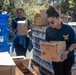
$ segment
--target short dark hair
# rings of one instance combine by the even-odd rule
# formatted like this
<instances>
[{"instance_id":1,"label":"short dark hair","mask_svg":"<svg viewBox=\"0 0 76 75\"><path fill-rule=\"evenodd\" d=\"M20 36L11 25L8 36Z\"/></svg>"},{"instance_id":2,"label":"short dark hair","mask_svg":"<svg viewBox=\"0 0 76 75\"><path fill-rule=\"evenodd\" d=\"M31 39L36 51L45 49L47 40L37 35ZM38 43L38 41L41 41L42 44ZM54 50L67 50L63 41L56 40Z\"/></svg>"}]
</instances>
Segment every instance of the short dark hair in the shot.
<instances>
[{"instance_id":1,"label":"short dark hair","mask_svg":"<svg viewBox=\"0 0 76 75\"><path fill-rule=\"evenodd\" d=\"M59 17L59 13L56 11L55 7L51 6L49 6L49 7L46 11L47 17L54 17L58 18Z\"/></svg>"},{"instance_id":2,"label":"short dark hair","mask_svg":"<svg viewBox=\"0 0 76 75\"><path fill-rule=\"evenodd\" d=\"M22 10L24 13L24 9L22 8L17 8L16 12L18 12L18 10Z\"/></svg>"}]
</instances>

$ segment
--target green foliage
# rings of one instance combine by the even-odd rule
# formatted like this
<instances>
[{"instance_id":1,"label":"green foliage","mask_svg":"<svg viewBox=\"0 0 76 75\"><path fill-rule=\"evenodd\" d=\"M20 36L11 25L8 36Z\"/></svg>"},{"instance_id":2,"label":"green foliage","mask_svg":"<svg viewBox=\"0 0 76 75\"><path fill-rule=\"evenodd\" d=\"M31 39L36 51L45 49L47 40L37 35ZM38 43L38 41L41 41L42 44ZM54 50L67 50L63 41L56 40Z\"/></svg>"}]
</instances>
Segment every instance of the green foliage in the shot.
<instances>
[{"instance_id":1,"label":"green foliage","mask_svg":"<svg viewBox=\"0 0 76 75\"><path fill-rule=\"evenodd\" d=\"M70 0L68 1L69 5L69 11L72 12L73 12L74 7L74 3L73 0Z\"/></svg>"},{"instance_id":2,"label":"green foliage","mask_svg":"<svg viewBox=\"0 0 76 75\"><path fill-rule=\"evenodd\" d=\"M73 0L62 0L60 3L56 3L55 6L58 10L58 8L61 9L61 12L67 14L65 13L73 11L74 5L74 4Z\"/></svg>"},{"instance_id":3,"label":"green foliage","mask_svg":"<svg viewBox=\"0 0 76 75\"><path fill-rule=\"evenodd\" d=\"M69 2L69 8L70 8L74 7L74 3L73 0L69 0L68 4Z\"/></svg>"},{"instance_id":4,"label":"green foliage","mask_svg":"<svg viewBox=\"0 0 76 75\"><path fill-rule=\"evenodd\" d=\"M55 4L55 7L58 9L60 9L60 3L56 3L58 4Z\"/></svg>"},{"instance_id":5,"label":"green foliage","mask_svg":"<svg viewBox=\"0 0 76 75\"><path fill-rule=\"evenodd\" d=\"M40 4L36 4L36 0L29 0L29 2L21 1L19 3L19 0L4 0L2 7L2 10L7 10L8 14L10 14L9 23L10 33L11 31L10 36L10 40L12 40L13 35L11 26L11 22L12 18L16 17L16 12L15 14L16 9L20 7L24 9L25 13L25 17L26 15L27 19L28 17L31 23L31 28L33 26L34 22L34 15L38 12L40 11L38 10L45 9L46 5L47 4L42 5Z\"/></svg>"},{"instance_id":6,"label":"green foliage","mask_svg":"<svg viewBox=\"0 0 76 75\"><path fill-rule=\"evenodd\" d=\"M10 14L10 18L9 18L9 27L12 32L12 29L11 29L11 20L12 20L12 18L14 18L16 16L16 13L15 12L17 8L22 7L24 10L25 11L25 16L30 19L31 22L31 28L33 25L34 24L34 16L37 12L39 12L39 10L41 10L41 9L46 9L48 7L50 1L54 1L54 0L44 0L44 4L39 4L36 2L37 0L22 0L20 1L20 0L0 0L0 11L3 11L6 10L8 12L8 14ZM74 3L73 0L66 0L64 1L64 0L62 0L62 2L61 3L58 3L57 1L55 5L57 8L60 8L62 12L62 13L73 12L73 9L75 9L73 8L74 7ZM10 37L13 36L13 33L10 33ZM68 4L66 2L68 2ZM65 2L65 1L67 1ZM70 6L68 7L68 6ZM57 0L58 1L58 0Z\"/></svg>"},{"instance_id":7,"label":"green foliage","mask_svg":"<svg viewBox=\"0 0 76 75\"><path fill-rule=\"evenodd\" d=\"M68 6L66 2L63 2L60 4L62 13L65 13L66 14L68 10Z\"/></svg>"},{"instance_id":8,"label":"green foliage","mask_svg":"<svg viewBox=\"0 0 76 75\"><path fill-rule=\"evenodd\" d=\"M31 22L32 26L34 22L34 17L35 13L40 12L38 11L45 8L45 6L44 5L40 5L32 2L33 3L28 2L30 3L21 3L20 5L20 3L16 1L15 4L16 9L17 8L22 7L23 8L25 12L25 16L29 18Z\"/></svg>"}]
</instances>

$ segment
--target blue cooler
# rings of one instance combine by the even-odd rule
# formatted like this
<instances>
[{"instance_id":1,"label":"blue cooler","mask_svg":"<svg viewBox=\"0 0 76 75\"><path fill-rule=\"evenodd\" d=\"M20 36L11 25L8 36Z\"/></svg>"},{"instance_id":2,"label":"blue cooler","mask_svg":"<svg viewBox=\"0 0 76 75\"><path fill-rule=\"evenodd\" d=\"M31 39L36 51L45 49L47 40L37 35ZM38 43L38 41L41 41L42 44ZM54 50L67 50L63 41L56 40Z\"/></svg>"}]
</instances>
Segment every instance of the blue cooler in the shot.
<instances>
[{"instance_id":1,"label":"blue cooler","mask_svg":"<svg viewBox=\"0 0 76 75\"><path fill-rule=\"evenodd\" d=\"M9 15L7 14L0 14L0 52L6 52L6 51L10 52L10 48L9 39L9 34L10 30L8 28L8 23Z\"/></svg>"}]
</instances>

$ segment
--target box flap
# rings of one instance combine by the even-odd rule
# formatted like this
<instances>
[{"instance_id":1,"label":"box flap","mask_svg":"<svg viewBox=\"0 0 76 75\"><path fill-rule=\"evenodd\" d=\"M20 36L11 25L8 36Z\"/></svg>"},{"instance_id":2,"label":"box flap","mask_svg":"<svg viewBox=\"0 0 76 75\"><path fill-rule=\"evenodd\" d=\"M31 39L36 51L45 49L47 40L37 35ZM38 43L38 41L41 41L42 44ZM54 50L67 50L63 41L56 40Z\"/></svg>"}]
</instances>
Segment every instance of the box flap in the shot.
<instances>
[{"instance_id":1,"label":"box flap","mask_svg":"<svg viewBox=\"0 0 76 75\"><path fill-rule=\"evenodd\" d=\"M9 65L7 66L15 65L15 64L10 55L8 52L1 52L0 55L0 65L7 65L5 66Z\"/></svg>"}]
</instances>

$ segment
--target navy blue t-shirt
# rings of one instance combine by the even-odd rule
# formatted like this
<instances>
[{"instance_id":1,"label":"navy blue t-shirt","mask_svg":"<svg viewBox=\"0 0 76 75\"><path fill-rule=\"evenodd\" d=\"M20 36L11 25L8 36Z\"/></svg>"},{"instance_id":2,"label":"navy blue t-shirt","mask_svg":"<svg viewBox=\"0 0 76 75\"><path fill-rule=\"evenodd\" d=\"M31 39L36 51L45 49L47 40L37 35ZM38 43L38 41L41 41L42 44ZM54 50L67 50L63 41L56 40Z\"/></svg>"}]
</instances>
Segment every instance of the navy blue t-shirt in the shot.
<instances>
[{"instance_id":1,"label":"navy blue t-shirt","mask_svg":"<svg viewBox=\"0 0 76 75\"><path fill-rule=\"evenodd\" d=\"M17 17L13 19L12 22L12 29L16 29L17 27L17 21L23 21L27 19L24 17L21 19ZM30 26L30 22L28 18L27 21L28 19L28 26Z\"/></svg>"},{"instance_id":2,"label":"navy blue t-shirt","mask_svg":"<svg viewBox=\"0 0 76 75\"><path fill-rule=\"evenodd\" d=\"M62 24L62 28L60 29L55 29L50 27L52 26L49 26L46 30L46 41L49 41L47 42L52 41L65 41L66 43L66 49L67 51L71 44L72 44L76 43L76 35L72 27L65 23L60 23ZM68 54L68 57L72 56L73 54L74 56L74 50L72 51Z\"/></svg>"}]
</instances>

